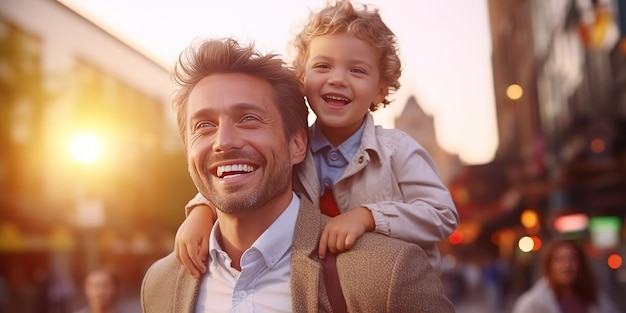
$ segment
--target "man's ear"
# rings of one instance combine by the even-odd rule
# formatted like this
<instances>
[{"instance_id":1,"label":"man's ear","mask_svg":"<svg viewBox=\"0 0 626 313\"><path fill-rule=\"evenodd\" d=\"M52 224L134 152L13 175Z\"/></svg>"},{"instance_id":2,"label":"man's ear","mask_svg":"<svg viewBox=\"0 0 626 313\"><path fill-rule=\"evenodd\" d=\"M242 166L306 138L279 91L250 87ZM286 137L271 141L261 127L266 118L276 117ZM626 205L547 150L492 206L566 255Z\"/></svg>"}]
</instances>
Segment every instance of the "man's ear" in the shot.
<instances>
[{"instance_id":1,"label":"man's ear","mask_svg":"<svg viewBox=\"0 0 626 313\"><path fill-rule=\"evenodd\" d=\"M305 129L296 132L295 134L291 136L290 143L289 142L290 149L291 161L293 165L299 164L303 161L306 156L307 152L307 142L308 144L307 130Z\"/></svg>"}]
</instances>

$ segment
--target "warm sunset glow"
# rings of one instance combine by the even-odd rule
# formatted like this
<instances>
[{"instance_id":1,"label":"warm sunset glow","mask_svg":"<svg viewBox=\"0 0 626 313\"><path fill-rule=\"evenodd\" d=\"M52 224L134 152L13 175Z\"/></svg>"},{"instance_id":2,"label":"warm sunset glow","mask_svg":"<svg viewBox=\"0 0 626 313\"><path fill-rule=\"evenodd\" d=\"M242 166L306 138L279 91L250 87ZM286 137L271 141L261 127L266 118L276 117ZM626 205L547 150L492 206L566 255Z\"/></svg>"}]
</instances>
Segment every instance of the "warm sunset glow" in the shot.
<instances>
[{"instance_id":1,"label":"warm sunset glow","mask_svg":"<svg viewBox=\"0 0 626 313\"><path fill-rule=\"evenodd\" d=\"M98 137L93 134L89 133L81 133L76 135L70 140L69 145L69 152L72 158L80 163L85 164L90 164L96 162L100 157L102 153L102 142Z\"/></svg>"}]
</instances>

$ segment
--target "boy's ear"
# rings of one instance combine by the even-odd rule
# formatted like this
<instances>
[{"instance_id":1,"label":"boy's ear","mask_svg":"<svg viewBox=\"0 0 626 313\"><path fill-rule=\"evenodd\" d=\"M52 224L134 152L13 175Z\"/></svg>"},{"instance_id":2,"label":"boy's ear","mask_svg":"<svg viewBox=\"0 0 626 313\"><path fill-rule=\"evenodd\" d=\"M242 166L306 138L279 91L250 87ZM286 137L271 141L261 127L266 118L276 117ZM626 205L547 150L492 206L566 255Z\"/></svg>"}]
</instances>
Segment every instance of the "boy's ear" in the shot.
<instances>
[{"instance_id":1,"label":"boy's ear","mask_svg":"<svg viewBox=\"0 0 626 313\"><path fill-rule=\"evenodd\" d=\"M378 91L373 100L374 105L375 104L379 104L382 103L385 98L388 94L388 90L389 90L387 85L381 85L378 90Z\"/></svg>"},{"instance_id":2,"label":"boy's ear","mask_svg":"<svg viewBox=\"0 0 626 313\"><path fill-rule=\"evenodd\" d=\"M307 131L305 130L300 130L295 133L291 138L289 145L292 165L298 164L302 162L306 156L307 152L307 142L308 144Z\"/></svg>"}]
</instances>

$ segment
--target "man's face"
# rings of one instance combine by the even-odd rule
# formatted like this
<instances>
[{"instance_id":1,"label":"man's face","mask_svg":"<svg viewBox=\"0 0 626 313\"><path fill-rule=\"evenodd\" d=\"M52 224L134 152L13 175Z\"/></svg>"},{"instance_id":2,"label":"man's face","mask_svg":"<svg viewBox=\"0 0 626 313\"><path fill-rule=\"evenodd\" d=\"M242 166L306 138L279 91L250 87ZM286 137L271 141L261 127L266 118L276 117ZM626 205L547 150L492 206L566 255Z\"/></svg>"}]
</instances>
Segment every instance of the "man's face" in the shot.
<instances>
[{"instance_id":1,"label":"man's face","mask_svg":"<svg viewBox=\"0 0 626 313\"><path fill-rule=\"evenodd\" d=\"M307 141L298 137L289 139L285 138L281 116L272 96L272 89L269 83L251 75L236 73L212 74L201 80L193 89L188 99L187 118L187 151L189 172L198 190L213 203L218 210L230 214L244 214L258 207L271 206L279 201L291 198L292 166L304 158L298 144L293 145L295 140Z\"/></svg>"},{"instance_id":2,"label":"man's face","mask_svg":"<svg viewBox=\"0 0 626 313\"><path fill-rule=\"evenodd\" d=\"M101 309L113 307L116 295L116 286L112 278L105 272L98 271L91 274L87 277L85 284L85 291L89 304L92 309Z\"/></svg>"}]
</instances>

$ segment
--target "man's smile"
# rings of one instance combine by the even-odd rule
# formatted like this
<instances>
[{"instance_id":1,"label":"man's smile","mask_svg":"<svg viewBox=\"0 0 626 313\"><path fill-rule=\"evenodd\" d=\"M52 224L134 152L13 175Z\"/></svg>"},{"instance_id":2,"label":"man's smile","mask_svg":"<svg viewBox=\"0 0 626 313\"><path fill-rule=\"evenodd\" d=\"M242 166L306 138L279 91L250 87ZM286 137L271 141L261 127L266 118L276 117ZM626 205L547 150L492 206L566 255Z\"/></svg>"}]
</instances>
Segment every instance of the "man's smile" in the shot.
<instances>
[{"instance_id":1,"label":"man's smile","mask_svg":"<svg viewBox=\"0 0 626 313\"><path fill-rule=\"evenodd\" d=\"M256 168L255 166L247 164L232 164L228 165L222 165L217 167L216 174L217 177L222 178L236 177L242 174L253 172Z\"/></svg>"}]
</instances>

